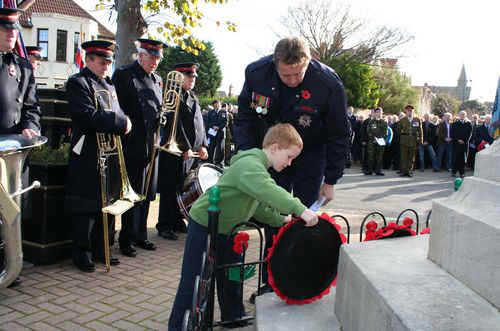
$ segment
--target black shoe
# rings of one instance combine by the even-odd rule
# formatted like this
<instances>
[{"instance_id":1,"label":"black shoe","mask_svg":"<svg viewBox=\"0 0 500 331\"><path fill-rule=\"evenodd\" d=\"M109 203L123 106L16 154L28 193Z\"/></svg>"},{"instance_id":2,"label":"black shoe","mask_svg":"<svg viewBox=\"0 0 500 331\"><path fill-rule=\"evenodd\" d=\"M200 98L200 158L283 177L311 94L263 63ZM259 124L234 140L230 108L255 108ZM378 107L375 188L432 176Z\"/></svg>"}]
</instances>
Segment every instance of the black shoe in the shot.
<instances>
[{"instance_id":1,"label":"black shoe","mask_svg":"<svg viewBox=\"0 0 500 331\"><path fill-rule=\"evenodd\" d=\"M182 220L180 220L178 224L175 228L175 232L183 233L187 233L187 227L184 221Z\"/></svg>"},{"instance_id":2,"label":"black shoe","mask_svg":"<svg viewBox=\"0 0 500 331\"><path fill-rule=\"evenodd\" d=\"M250 324L248 320L243 320L241 321L235 321L225 322L223 321L222 327L224 328L231 329L244 327Z\"/></svg>"},{"instance_id":3,"label":"black shoe","mask_svg":"<svg viewBox=\"0 0 500 331\"><path fill-rule=\"evenodd\" d=\"M18 286L22 283L22 279L20 277L16 277L16 279L7 287L10 288L14 288Z\"/></svg>"},{"instance_id":4,"label":"black shoe","mask_svg":"<svg viewBox=\"0 0 500 331\"><path fill-rule=\"evenodd\" d=\"M440 172L440 170L438 169L433 169L433 172Z\"/></svg>"},{"instance_id":5,"label":"black shoe","mask_svg":"<svg viewBox=\"0 0 500 331\"><path fill-rule=\"evenodd\" d=\"M93 261L92 260L91 255L92 255L90 251L82 251L74 253L73 258L73 262L81 271L86 272L94 272L95 270L95 265Z\"/></svg>"},{"instance_id":6,"label":"black shoe","mask_svg":"<svg viewBox=\"0 0 500 331\"><path fill-rule=\"evenodd\" d=\"M420 169L420 172L424 172L425 170L424 169Z\"/></svg>"},{"instance_id":7,"label":"black shoe","mask_svg":"<svg viewBox=\"0 0 500 331\"><path fill-rule=\"evenodd\" d=\"M376 172L376 175L379 176L385 176L385 174L381 172Z\"/></svg>"},{"instance_id":8,"label":"black shoe","mask_svg":"<svg viewBox=\"0 0 500 331\"><path fill-rule=\"evenodd\" d=\"M165 239L172 240L177 240L178 238L177 234L173 233L175 232L171 230L167 230L159 232L159 236Z\"/></svg>"},{"instance_id":9,"label":"black shoe","mask_svg":"<svg viewBox=\"0 0 500 331\"><path fill-rule=\"evenodd\" d=\"M409 173L404 173L403 175L403 173L399 176L404 177L413 177L413 175Z\"/></svg>"},{"instance_id":10,"label":"black shoe","mask_svg":"<svg viewBox=\"0 0 500 331\"><path fill-rule=\"evenodd\" d=\"M367 172L369 171L365 172L364 171L364 175L372 175L372 172Z\"/></svg>"},{"instance_id":11,"label":"black shoe","mask_svg":"<svg viewBox=\"0 0 500 331\"><path fill-rule=\"evenodd\" d=\"M401 170L397 170L396 172L397 174L401 174L402 173Z\"/></svg>"},{"instance_id":12,"label":"black shoe","mask_svg":"<svg viewBox=\"0 0 500 331\"><path fill-rule=\"evenodd\" d=\"M270 285L264 284L266 285L261 286L260 291L260 295L267 293L269 293L274 292L274 291ZM249 299L249 301L251 304L255 304L255 299L257 295L258 297L258 291L256 291L252 293Z\"/></svg>"},{"instance_id":13,"label":"black shoe","mask_svg":"<svg viewBox=\"0 0 500 331\"><path fill-rule=\"evenodd\" d=\"M135 246L143 249L153 251L151 250L156 250L156 245L152 242L148 240L143 240L145 241L140 241L135 243Z\"/></svg>"},{"instance_id":14,"label":"black shoe","mask_svg":"<svg viewBox=\"0 0 500 331\"><path fill-rule=\"evenodd\" d=\"M136 251L131 244L125 244L121 245L120 243L120 250L123 255L130 257L136 257L137 254Z\"/></svg>"},{"instance_id":15,"label":"black shoe","mask_svg":"<svg viewBox=\"0 0 500 331\"><path fill-rule=\"evenodd\" d=\"M115 266L120 264L120 262L118 258L113 256L110 256L110 264L111 266ZM105 260L104 256L97 256L96 255L95 260L100 263L105 264Z\"/></svg>"},{"instance_id":16,"label":"black shoe","mask_svg":"<svg viewBox=\"0 0 500 331\"><path fill-rule=\"evenodd\" d=\"M466 176L464 174L460 174L460 178L464 179L463 178Z\"/></svg>"}]
</instances>

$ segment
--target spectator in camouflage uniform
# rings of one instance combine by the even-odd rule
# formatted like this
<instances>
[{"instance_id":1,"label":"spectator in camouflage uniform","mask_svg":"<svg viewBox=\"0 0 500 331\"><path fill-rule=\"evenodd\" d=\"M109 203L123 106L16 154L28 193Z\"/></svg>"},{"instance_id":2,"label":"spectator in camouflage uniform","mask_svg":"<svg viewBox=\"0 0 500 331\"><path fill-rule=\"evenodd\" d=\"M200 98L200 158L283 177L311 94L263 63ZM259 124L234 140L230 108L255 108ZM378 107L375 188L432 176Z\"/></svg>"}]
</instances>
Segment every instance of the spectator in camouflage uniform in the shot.
<instances>
[{"instance_id":1,"label":"spectator in camouflage uniform","mask_svg":"<svg viewBox=\"0 0 500 331\"><path fill-rule=\"evenodd\" d=\"M406 177L413 177L412 173L417 147L423 143L422 136L423 138L422 125L420 118L414 116L414 108L412 105L408 105L404 108L406 116L399 121L398 130L400 138L401 164L400 163L401 176Z\"/></svg>"},{"instance_id":2,"label":"spectator in camouflage uniform","mask_svg":"<svg viewBox=\"0 0 500 331\"><path fill-rule=\"evenodd\" d=\"M383 153L384 154L385 145L379 145L376 140L376 138L380 138L385 141L385 138L387 134L387 123L382 117L383 112L382 108L379 107L374 110L374 114L373 118L370 122L367 127L367 135L368 139L367 144L367 169L365 173L367 175L371 175L374 171L376 175L380 176L384 176L384 173L381 172Z\"/></svg>"}]
</instances>

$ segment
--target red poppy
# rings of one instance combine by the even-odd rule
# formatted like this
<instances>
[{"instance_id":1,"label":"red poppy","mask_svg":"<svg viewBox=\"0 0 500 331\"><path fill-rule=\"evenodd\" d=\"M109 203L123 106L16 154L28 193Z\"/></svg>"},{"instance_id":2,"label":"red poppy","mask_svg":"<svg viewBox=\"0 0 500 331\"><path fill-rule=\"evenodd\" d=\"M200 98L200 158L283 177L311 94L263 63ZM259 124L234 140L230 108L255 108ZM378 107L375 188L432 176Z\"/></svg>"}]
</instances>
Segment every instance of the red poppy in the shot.
<instances>
[{"instance_id":1,"label":"red poppy","mask_svg":"<svg viewBox=\"0 0 500 331\"><path fill-rule=\"evenodd\" d=\"M378 226L376 222L372 220L370 221L366 224L366 227L365 225L367 231L374 231L376 230Z\"/></svg>"},{"instance_id":2,"label":"red poppy","mask_svg":"<svg viewBox=\"0 0 500 331\"><path fill-rule=\"evenodd\" d=\"M306 100L310 99L311 95L311 93L307 90L302 90L301 93L302 98Z\"/></svg>"},{"instance_id":3,"label":"red poppy","mask_svg":"<svg viewBox=\"0 0 500 331\"><path fill-rule=\"evenodd\" d=\"M238 232L234 237L233 241L234 243L233 247L233 251L238 254L243 254L243 253L248 247L249 236L248 233L244 232Z\"/></svg>"},{"instance_id":4,"label":"red poppy","mask_svg":"<svg viewBox=\"0 0 500 331\"><path fill-rule=\"evenodd\" d=\"M413 219L409 217L405 217L403 220L403 225L407 227L411 227L413 223Z\"/></svg>"},{"instance_id":5,"label":"red poppy","mask_svg":"<svg viewBox=\"0 0 500 331\"><path fill-rule=\"evenodd\" d=\"M426 234L430 234L430 228L428 227L424 228L420 233L421 235Z\"/></svg>"}]
</instances>

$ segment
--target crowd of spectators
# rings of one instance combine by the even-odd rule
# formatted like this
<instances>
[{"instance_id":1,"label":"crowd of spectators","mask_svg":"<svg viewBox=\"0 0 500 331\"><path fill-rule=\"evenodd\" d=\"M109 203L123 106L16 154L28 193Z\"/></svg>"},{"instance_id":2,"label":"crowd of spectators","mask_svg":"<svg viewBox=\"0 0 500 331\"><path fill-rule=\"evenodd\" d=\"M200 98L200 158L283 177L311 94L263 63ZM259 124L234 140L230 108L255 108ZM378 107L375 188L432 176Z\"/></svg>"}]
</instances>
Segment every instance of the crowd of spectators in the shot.
<instances>
[{"instance_id":1,"label":"crowd of spectators","mask_svg":"<svg viewBox=\"0 0 500 331\"><path fill-rule=\"evenodd\" d=\"M427 113L422 115L421 122L422 138L418 140L416 151L416 157L411 161L414 167L422 172L431 167L434 172L449 171L453 177L459 175L463 178L465 168L474 170L474 166L476 153L491 144L494 139L490 135L488 130L491 123L491 115L480 116L474 113L469 119L466 112L462 110L457 114L446 113L440 118L436 115ZM352 125L353 132L350 158L348 162L347 167L353 162L360 163L365 174L369 175L373 165L369 164L370 156L368 147L372 143L369 134L370 125L375 121L378 108L371 110L369 114L361 112L353 113L353 109L349 106L348 115ZM382 168L386 170L390 169L400 172L401 160L400 131L398 127L401 120L408 115L403 112L396 114L389 114L381 116L388 125L386 140L386 144L383 148Z\"/></svg>"}]
</instances>

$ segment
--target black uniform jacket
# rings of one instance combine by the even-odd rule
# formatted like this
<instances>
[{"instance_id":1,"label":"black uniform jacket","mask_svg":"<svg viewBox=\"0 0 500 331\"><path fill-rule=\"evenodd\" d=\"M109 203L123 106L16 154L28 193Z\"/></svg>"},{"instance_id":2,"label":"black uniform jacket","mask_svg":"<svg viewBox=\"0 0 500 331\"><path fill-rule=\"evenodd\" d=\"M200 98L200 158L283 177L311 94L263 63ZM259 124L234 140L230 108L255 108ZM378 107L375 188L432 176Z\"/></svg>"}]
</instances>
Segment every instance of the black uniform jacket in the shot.
<instances>
[{"instance_id":1,"label":"black uniform jacket","mask_svg":"<svg viewBox=\"0 0 500 331\"><path fill-rule=\"evenodd\" d=\"M39 122L41 113L37 98L35 81L32 66L27 60L14 53L7 53L0 57L0 134L12 134L21 133L23 129L32 129L40 132L40 126Z\"/></svg>"},{"instance_id":2,"label":"black uniform jacket","mask_svg":"<svg viewBox=\"0 0 500 331\"><path fill-rule=\"evenodd\" d=\"M136 60L135 62L116 70L113 75L112 79L115 86L121 108L125 114L129 117L132 123L132 129L130 133L124 137L123 142L124 151L127 168L130 181L136 193L143 193L145 184L147 170L146 166L150 163L153 146L153 140L159 124L159 118L162 106L162 99L163 85L161 77L154 73L148 75ZM156 158L153 164L153 171L148 192L150 199L154 200L156 191L158 164L158 158Z\"/></svg>"},{"instance_id":3,"label":"black uniform jacket","mask_svg":"<svg viewBox=\"0 0 500 331\"><path fill-rule=\"evenodd\" d=\"M463 140L466 145L467 146L472 133L472 125L470 121L469 120L459 121L461 120L456 120L452 123L451 128L451 137L454 143L458 143L458 140Z\"/></svg>"},{"instance_id":4,"label":"black uniform jacket","mask_svg":"<svg viewBox=\"0 0 500 331\"><path fill-rule=\"evenodd\" d=\"M216 140L216 141L220 141L225 138L225 129L228 123L228 117L226 109L219 109L218 111L210 110L207 114L205 119L206 123L207 137L209 137ZM215 137L208 134L208 132L212 127L217 127L217 133Z\"/></svg>"},{"instance_id":5,"label":"black uniform jacket","mask_svg":"<svg viewBox=\"0 0 500 331\"><path fill-rule=\"evenodd\" d=\"M201 147L207 147L207 139L205 133L205 129L204 122L198 98L194 94L192 91L188 91L182 90L179 108L178 122L176 136L176 140L181 150L186 151L189 149L196 153ZM161 152L160 157L160 168L162 172L159 177L159 190L163 193L172 193L179 189L184 180L185 174L197 164L197 159L190 159L183 161L181 157L178 157L165 152ZM164 137L164 142L169 136L169 130L172 126L173 114L169 114ZM169 173L163 173L169 169Z\"/></svg>"},{"instance_id":6,"label":"black uniform jacket","mask_svg":"<svg viewBox=\"0 0 500 331\"><path fill-rule=\"evenodd\" d=\"M482 125L477 127L477 129L475 139L475 143L477 147L483 140L490 144L492 144L494 140L493 137L491 137L489 133L488 128L485 124Z\"/></svg>"},{"instance_id":7,"label":"black uniform jacket","mask_svg":"<svg viewBox=\"0 0 500 331\"><path fill-rule=\"evenodd\" d=\"M81 72L70 77L66 84L68 111L72 119L72 134L70 158L66 189L66 200L65 209L73 213L99 213L101 209L101 194L97 155L96 133L125 134L127 122L127 118L120 109L114 86L109 78L100 79L86 67ZM108 90L109 94L103 92ZM111 110L108 109L111 103Z\"/></svg>"},{"instance_id":8,"label":"black uniform jacket","mask_svg":"<svg viewBox=\"0 0 500 331\"><path fill-rule=\"evenodd\" d=\"M304 141L304 148L299 158L304 158L309 161L300 163L307 167L322 163L321 159L326 159L325 183L334 184L342 176L348 149L348 142L350 131L350 123L347 118L346 107L346 98L344 88L340 79L332 69L315 60L311 60L302 83L296 88L288 88L281 81L276 70L272 56L267 56L247 66L245 73L245 82L238 100L238 113L235 118L234 127L234 139L237 149L245 150L256 147L262 147L262 141L265 133L269 127L279 122L291 123L297 130ZM268 114L258 113L262 108L266 108ZM264 107L255 107L261 103ZM310 171L321 171L321 169L309 170Z\"/></svg>"}]
</instances>

